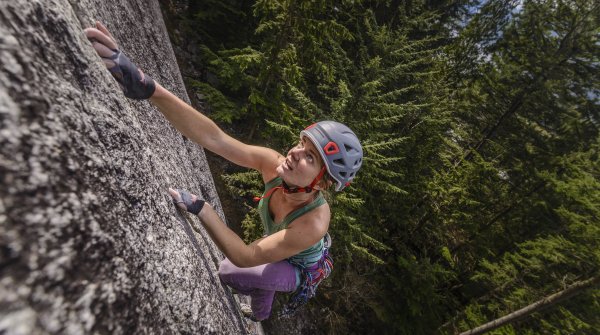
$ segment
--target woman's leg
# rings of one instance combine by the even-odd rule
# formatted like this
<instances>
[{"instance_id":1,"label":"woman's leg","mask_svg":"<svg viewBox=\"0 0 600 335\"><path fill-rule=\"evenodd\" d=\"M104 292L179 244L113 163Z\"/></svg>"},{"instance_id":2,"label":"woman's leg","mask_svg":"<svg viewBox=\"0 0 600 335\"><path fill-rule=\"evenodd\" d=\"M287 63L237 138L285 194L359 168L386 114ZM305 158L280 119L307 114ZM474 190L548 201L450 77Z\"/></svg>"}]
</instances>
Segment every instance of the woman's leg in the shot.
<instances>
[{"instance_id":1,"label":"woman's leg","mask_svg":"<svg viewBox=\"0 0 600 335\"><path fill-rule=\"evenodd\" d=\"M224 283L240 292L241 294L250 295L252 310L256 319L261 320L268 318L270 314L273 300L276 291L285 292L293 292L296 288L296 275L295 268L286 261L282 261L248 268L240 268L234 265L226 258L220 263L219 272L219 276Z\"/></svg>"}]
</instances>

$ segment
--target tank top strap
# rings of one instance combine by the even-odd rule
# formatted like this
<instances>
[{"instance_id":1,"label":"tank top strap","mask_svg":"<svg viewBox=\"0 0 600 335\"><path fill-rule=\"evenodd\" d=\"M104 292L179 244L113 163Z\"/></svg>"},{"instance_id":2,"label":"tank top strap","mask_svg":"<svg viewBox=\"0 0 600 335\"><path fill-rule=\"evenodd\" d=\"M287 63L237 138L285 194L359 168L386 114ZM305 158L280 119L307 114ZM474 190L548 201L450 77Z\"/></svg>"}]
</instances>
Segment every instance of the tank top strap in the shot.
<instances>
[{"instance_id":1,"label":"tank top strap","mask_svg":"<svg viewBox=\"0 0 600 335\"><path fill-rule=\"evenodd\" d=\"M263 194L267 192L271 189L282 184L282 181L280 177L275 177L265 184L265 190Z\"/></svg>"},{"instance_id":2,"label":"tank top strap","mask_svg":"<svg viewBox=\"0 0 600 335\"><path fill-rule=\"evenodd\" d=\"M284 219L281 224L284 227L286 227L294 220L308 212L326 203L326 201L324 198L322 193L319 193L319 194L315 200L303 207L298 209L287 215Z\"/></svg>"}]
</instances>

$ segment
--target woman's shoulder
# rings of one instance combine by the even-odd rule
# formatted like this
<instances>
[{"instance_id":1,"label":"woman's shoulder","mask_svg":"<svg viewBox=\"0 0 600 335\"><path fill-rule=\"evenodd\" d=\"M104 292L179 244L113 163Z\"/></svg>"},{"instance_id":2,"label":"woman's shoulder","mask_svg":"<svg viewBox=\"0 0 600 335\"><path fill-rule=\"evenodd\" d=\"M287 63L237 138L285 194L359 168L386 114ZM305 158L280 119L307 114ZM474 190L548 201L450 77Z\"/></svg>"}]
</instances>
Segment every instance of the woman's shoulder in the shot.
<instances>
[{"instance_id":1,"label":"woman's shoulder","mask_svg":"<svg viewBox=\"0 0 600 335\"><path fill-rule=\"evenodd\" d=\"M305 227L311 230L315 230L324 234L328 229L331 216L331 212L329 204L324 199L318 200L323 196L319 196L315 201L316 206L309 211L300 216L290 223L289 228L291 228L294 226L300 226Z\"/></svg>"},{"instance_id":2,"label":"woman's shoulder","mask_svg":"<svg viewBox=\"0 0 600 335\"><path fill-rule=\"evenodd\" d=\"M272 181L279 177L278 173L277 172L277 168L284 160L285 162L285 157L280 154L277 154L277 159L267 166L261 171L260 172L264 183L267 184Z\"/></svg>"}]
</instances>

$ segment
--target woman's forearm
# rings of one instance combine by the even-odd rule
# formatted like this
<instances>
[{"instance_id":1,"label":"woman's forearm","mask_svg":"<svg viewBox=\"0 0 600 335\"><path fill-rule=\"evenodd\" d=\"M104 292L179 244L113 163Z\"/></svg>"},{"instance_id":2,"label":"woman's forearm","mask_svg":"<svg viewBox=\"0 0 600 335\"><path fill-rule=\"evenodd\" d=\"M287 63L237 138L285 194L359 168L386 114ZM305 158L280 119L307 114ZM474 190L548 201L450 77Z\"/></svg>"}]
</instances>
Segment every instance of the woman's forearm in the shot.
<instances>
[{"instance_id":1,"label":"woman's forearm","mask_svg":"<svg viewBox=\"0 0 600 335\"><path fill-rule=\"evenodd\" d=\"M169 91L161 86L160 84L156 83L156 89L153 95L149 99L152 104L154 104L165 117L174 127L191 140L214 152L214 144L218 138L222 135L222 131L212 120L205 116Z\"/></svg>"},{"instance_id":2,"label":"woman's forearm","mask_svg":"<svg viewBox=\"0 0 600 335\"><path fill-rule=\"evenodd\" d=\"M206 203L198 215L204 227L217 246L233 264L239 267L245 267L252 266L250 261L252 257L252 246L246 245L243 240L224 223L210 204Z\"/></svg>"}]
</instances>

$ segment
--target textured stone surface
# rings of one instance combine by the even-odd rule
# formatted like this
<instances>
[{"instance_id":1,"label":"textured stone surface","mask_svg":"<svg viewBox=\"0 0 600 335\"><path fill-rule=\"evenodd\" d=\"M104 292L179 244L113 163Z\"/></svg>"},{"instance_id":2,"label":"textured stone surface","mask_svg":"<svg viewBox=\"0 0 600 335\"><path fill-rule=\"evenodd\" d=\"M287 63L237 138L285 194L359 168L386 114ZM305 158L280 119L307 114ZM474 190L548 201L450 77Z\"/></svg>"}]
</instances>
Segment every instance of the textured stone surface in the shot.
<instances>
[{"instance_id":1,"label":"textured stone surface","mask_svg":"<svg viewBox=\"0 0 600 335\"><path fill-rule=\"evenodd\" d=\"M199 45L203 43L204 36L197 34L187 34L189 28L185 27L184 20L194 16L194 9L190 7L191 0L160 0L164 15L170 35L173 48L183 77L205 82L212 75L206 70L199 53ZM287 301L289 295L278 293L273 306L273 311L270 318L262 322L260 327L264 327L264 332L270 334L284 334L288 335L305 334L325 334L324 328L317 325L323 322L326 312L318 307L315 301L311 301L308 305L301 309L292 318L279 318L277 315L283 303ZM228 198L225 191L221 198L225 210L232 221L237 217L239 223L246 213L235 207L244 207L234 198ZM208 152L207 156L213 167L212 172L216 182L219 183L217 171L227 171L227 162L215 155ZM210 110L198 91L194 92L194 87L187 87L192 103L197 109ZM227 124L220 125L229 133L240 138L244 138L248 135L240 135L239 131L232 127L227 128ZM248 297L236 296L248 302ZM237 222L231 222L234 228Z\"/></svg>"},{"instance_id":2,"label":"textured stone surface","mask_svg":"<svg viewBox=\"0 0 600 335\"><path fill-rule=\"evenodd\" d=\"M230 293L220 283L216 274L217 262L223 257L203 231L194 232L189 225L199 222L181 215L172 204L166 191L169 186L186 188L204 197L220 211L220 206L202 149L184 138L149 103L130 100L124 97L81 31L98 19L104 22L133 61L174 93L188 100L156 0L137 0L117 1L19 0L0 3L0 333L15 334L57 333L66 334L97 333L196 333L241 334L255 331L241 317Z\"/></svg>"}]
</instances>

